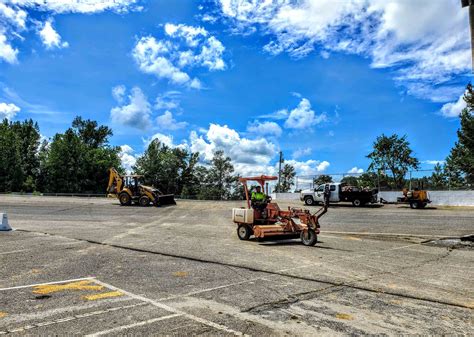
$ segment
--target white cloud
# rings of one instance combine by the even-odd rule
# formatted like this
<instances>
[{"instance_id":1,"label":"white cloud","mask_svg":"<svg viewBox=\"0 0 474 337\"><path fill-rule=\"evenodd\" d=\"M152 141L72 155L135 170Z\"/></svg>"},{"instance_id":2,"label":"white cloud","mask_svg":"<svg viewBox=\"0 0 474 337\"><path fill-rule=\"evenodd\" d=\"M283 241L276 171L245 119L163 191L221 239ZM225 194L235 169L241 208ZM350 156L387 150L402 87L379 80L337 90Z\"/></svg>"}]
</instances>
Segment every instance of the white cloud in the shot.
<instances>
[{"instance_id":1,"label":"white cloud","mask_svg":"<svg viewBox=\"0 0 474 337\"><path fill-rule=\"evenodd\" d=\"M11 6L6 6L8 5L4 3L0 3L0 17L2 17L9 23L15 26L20 29L25 29L26 27L26 23L27 13L23 10L19 8Z\"/></svg>"},{"instance_id":2,"label":"white cloud","mask_svg":"<svg viewBox=\"0 0 474 337\"><path fill-rule=\"evenodd\" d=\"M292 157L295 159L297 159L301 157L309 155L312 151L311 148L307 147L308 148L299 148L293 152Z\"/></svg>"},{"instance_id":3,"label":"white cloud","mask_svg":"<svg viewBox=\"0 0 474 337\"><path fill-rule=\"evenodd\" d=\"M163 94L157 96L155 103L155 109L160 110L167 110L178 109L179 107L179 102L178 98L180 97L181 93L178 91L168 91Z\"/></svg>"},{"instance_id":4,"label":"white cloud","mask_svg":"<svg viewBox=\"0 0 474 337\"><path fill-rule=\"evenodd\" d=\"M225 154L232 159L236 172L243 175L258 174L268 174L269 171L273 172L273 167L270 163L272 159L277 153L277 149L276 145L263 138L252 139L241 137L237 131L225 125L210 124L209 128L205 135L200 136L193 130L190 135L190 150L194 152L199 152L203 160L209 161L213 158L213 153L218 150L223 150Z\"/></svg>"},{"instance_id":5,"label":"white cloud","mask_svg":"<svg viewBox=\"0 0 474 337\"><path fill-rule=\"evenodd\" d=\"M449 118L455 117L459 117L460 114L463 109L466 108L466 103L463 98L464 98L464 94L459 97L459 99L455 102L447 103L442 106L441 111L442 116Z\"/></svg>"},{"instance_id":6,"label":"white cloud","mask_svg":"<svg viewBox=\"0 0 474 337\"><path fill-rule=\"evenodd\" d=\"M169 147L175 147L175 145L173 141L173 137L171 135L167 135L160 133L155 133L151 138L144 140L145 145L148 146L153 140L157 139L163 144Z\"/></svg>"},{"instance_id":7,"label":"white cloud","mask_svg":"<svg viewBox=\"0 0 474 337\"><path fill-rule=\"evenodd\" d=\"M47 49L60 48L65 48L69 46L68 42L62 42L62 38L61 37L52 26L52 19L50 19L46 21L38 32L43 44L45 45Z\"/></svg>"},{"instance_id":8,"label":"white cloud","mask_svg":"<svg viewBox=\"0 0 474 337\"><path fill-rule=\"evenodd\" d=\"M2 32L2 28L0 25L0 60L2 59L7 62L12 64L17 62L17 57L18 51L17 49L12 47L10 43L8 41L6 35Z\"/></svg>"},{"instance_id":9,"label":"white cloud","mask_svg":"<svg viewBox=\"0 0 474 337\"><path fill-rule=\"evenodd\" d=\"M190 69L198 66L207 68L212 71L225 69L226 65L223 59L223 55L225 48L221 42L201 27L188 26L183 24L178 25L167 23L164 28L167 39L159 40L152 36L141 37L134 48L132 54L141 71L146 73L153 74L157 77L167 79L174 84L187 86L196 89L200 89L202 85L199 79L190 76L185 68Z\"/></svg>"},{"instance_id":10,"label":"white cloud","mask_svg":"<svg viewBox=\"0 0 474 337\"><path fill-rule=\"evenodd\" d=\"M354 167L348 171L348 173L353 174L360 174L364 172L364 170L362 168Z\"/></svg>"},{"instance_id":11,"label":"white cloud","mask_svg":"<svg viewBox=\"0 0 474 337\"><path fill-rule=\"evenodd\" d=\"M430 165L436 165L438 164L442 165L446 163L446 161L444 160L426 160L422 162Z\"/></svg>"},{"instance_id":12,"label":"white cloud","mask_svg":"<svg viewBox=\"0 0 474 337\"><path fill-rule=\"evenodd\" d=\"M311 108L311 104L308 99L302 98L298 106L289 113L288 118L285 122L284 126L287 128L300 129L304 129L315 125L327 120L326 114L316 115L314 111Z\"/></svg>"},{"instance_id":13,"label":"white cloud","mask_svg":"<svg viewBox=\"0 0 474 337\"><path fill-rule=\"evenodd\" d=\"M56 14L73 13L96 13L110 10L117 12L126 12L130 10L139 10L142 8L136 4L140 1L136 0L61 0L30 0L26 1L22 0L5 0L7 5L15 5L21 7L34 9L40 11L52 12Z\"/></svg>"},{"instance_id":14,"label":"white cloud","mask_svg":"<svg viewBox=\"0 0 474 337\"><path fill-rule=\"evenodd\" d=\"M282 109L270 114L268 114L260 115L259 118L266 118L270 119L279 120L286 119L288 116L288 112L286 109Z\"/></svg>"},{"instance_id":15,"label":"white cloud","mask_svg":"<svg viewBox=\"0 0 474 337\"><path fill-rule=\"evenodd\" d=\"M121 103L123 102L126 91L126 87L123 85L119 85L112 88L112 95L115 100L119 103Z\"/></svg>"},{"instance_id":16,"label":"white cloud","mask_svg":"<svg viewBox=\"0 0 474 337\"><path fill-rule=\"evenodd\" d=\"M166 130L176 130L184 128L187 126L187 122L179 122L175 120L171 112L166 110L164 114L157 117L156 120L158 127L159 127Z\"/></svg>"},{"instance_id":17,"label":"white cloud","mask_svg":"<svg viewBox=\"0 0 474 337\"><path fill-rule=\"evenodd\" d=\"M272 39L263 49L274 55L285 51L295 58L304 57L317 48L324 58L327 52L336 51L360 55L372 59L372 66L378 68L395 67L395 81L406 87L408 93L431 100L433 96L430 88L450 86L449 81L453 76L468 73L470 66L470 43L468 23L468 10L462 9L458 0L433 1L429 0L406 1L386 0L351 0L335 2L331 0L308 0L294 1L290 0L270 1L238 0L220 0L220 8L223 16L231 20L241 33L257 26L263 34L269 35Z\"/></svg>"},{"instance_id":18,"label":"white cloud","mask_svg":"<svg viewBox=\"0 0 474 337\"><path fill-rule=\"evenodd\" d=\"M264 121L265 122L254 121L253 123L249 123L247 127L247 131L251 133L259 136L263 136L265 135L278 137L282 135L282 131L281 127L278 124L274 122Z\"/></svg>"},{"instance_id":19,"label":"white cloud","mask_svg":"<svg viewBox=\"0 0 474 337\"><path fill-rule=\"evenodd\" d=\"M132 168L136 163L137 158L134 154L134 149L128 145L126 144L125 144L121 146L121 150L119 154L119 157L121 161L122 165L125 169L129 174L132 170Z\"/></svg>"},{"instance_id":20,"label":"white cloud","mask_svg":"<svg viewBox=\"0 0 474 337\"><path fill-rule=\"evenodd\" d=\"M309 176L319 174L325 171L330 165L330 163L326 161L320 161L311 159L306 161L298 161L293 159L291 160L285 160L284 164L291 164L295 169L297 175L305 176Z\"/></svg>"},{"instance_id":21,"label":"white cloud","mask_svg":"<svg viewBox=\"0 0 474 337\"><path fill-rule=\"evenodd\" d=\"M0 105L0 120L2 120L6 118L10 120L12 120L21 109L19 107L12 103L8 103L1 102Z\"/></svg>"},{"instance_id":22,"label":"white cloud","mask_svg":"<svg viewBox=\"0 0 474 337\"><path fill-rule=\"evenodd\" d=\"M150 120L151 110L151 106L146 97L140 88L134 87L131 91L130 95L128 96L129 104L116 107L112 109L110 114L111 118L114 123L126 125L134 127L141 129L147 129L151 124Z\"/></svg>"}]
</instances>

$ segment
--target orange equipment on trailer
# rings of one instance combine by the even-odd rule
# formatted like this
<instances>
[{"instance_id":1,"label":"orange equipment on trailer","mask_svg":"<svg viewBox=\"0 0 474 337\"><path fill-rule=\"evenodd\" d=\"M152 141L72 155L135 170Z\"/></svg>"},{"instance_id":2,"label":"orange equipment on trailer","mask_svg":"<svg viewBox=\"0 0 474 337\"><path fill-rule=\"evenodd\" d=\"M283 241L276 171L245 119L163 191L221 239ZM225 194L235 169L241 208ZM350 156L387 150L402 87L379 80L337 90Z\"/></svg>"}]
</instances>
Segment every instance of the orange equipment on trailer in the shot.
<instances>
[{"instance_id":1,"label":"orange equipment on trailer","mask_svg":"<svg viewBox=\"0 0 474 337\"><path fill-rule=\"evenodd\" d=\"M327 212L329 198L330 194L329 185L325 192L325 201L323 207L313 214L308 210L300 208L292 208L288 207L288 210L281 210L277 203L271 202L271 197L268 196L264 202L253 202L250 197L247 183L250 181L257 182L266 193L268 195L267 181L275 181L279 177L262 175L263 176L248 177L240 178L239 181L243 184L246 198L247 208L233 208L233 220L237 225L237 231L238 237L242 240L248 240L253 234L257 240L262 240L267 238L278 239L299 237L304 245L309 246L313 246L317 241L317 236L320 232L319 218Z\"/></svg>"}]
</instances>

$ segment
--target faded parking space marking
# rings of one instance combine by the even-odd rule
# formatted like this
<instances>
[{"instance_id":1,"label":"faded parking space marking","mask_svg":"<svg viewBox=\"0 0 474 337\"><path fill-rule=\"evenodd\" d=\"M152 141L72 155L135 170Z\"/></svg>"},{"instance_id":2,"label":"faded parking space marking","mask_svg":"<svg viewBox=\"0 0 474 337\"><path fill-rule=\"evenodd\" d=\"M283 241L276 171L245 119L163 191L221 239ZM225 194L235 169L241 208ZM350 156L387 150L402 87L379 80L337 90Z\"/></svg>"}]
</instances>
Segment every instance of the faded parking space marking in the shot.
<instances>
[{"instance_id":1,"label":"faded parking space marking","mask_svg":"<svg viewBox=\"0 0 474 337\"><path fill-rule=\"evenodd\" d=\"M85 280L63 284L36 285L33 291L34 294L39 294L43 295L69 290L74 290L83 291L87 290L98 291L103 290L104 286L95 284L90 284L94 281L90 280Z\"/></svg>"},{"instance_id":2,"label":"faded parking space marking","mask_svg":"<svg viewBox=\"0 0 474 337\"><path fill-rule=\"evenodd\" d=\"M70 282L73 282L85 280L94 280L94 278L92 277L88 277L84 278L80 278L65 280L59 281L45 282L27 285L19 286L8 287L4 288L0 288L0 291L4 291L20 289L27 288L32 288L38 286L48 285L59 284Z\"/></svg>"},{"instance_id":3,"label":"faded parking space marking","mask_svg":"<svg viewBox=\"0 0 474 337\"><path fill-rule=\"evenodd\" d=\"M92 295L87 295L82 297L83 299L90 300L96 300L100 299L111 298L125 295L122 292L118 291L112 291L110 292L103 293Z\"/></svg>"}]
</instances>

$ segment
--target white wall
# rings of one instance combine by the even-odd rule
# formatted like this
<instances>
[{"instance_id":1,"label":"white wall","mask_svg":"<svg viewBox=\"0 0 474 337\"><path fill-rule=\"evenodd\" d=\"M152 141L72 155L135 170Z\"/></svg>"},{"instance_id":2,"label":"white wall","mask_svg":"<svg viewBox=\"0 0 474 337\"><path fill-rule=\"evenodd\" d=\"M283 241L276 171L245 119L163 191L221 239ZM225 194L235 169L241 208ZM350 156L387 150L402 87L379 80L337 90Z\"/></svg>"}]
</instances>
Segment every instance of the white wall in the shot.
<instances>
[{"instance_id":1,"label":"white wall","mask_svg":"<svg viewBox=\"0 0 474 337\"><path fill-rule=\"evenodd\" d=\"M429 197L432 202L431 205L456 206L474 206L474 191L429 191ZM298 193L272 193L272 199L277 200L299 200L300 194ZM378 196L389 202L396 202L398 197L402 196L401 192L394 191L392 192L379 192Z\"/></svg>"}]
</instances>

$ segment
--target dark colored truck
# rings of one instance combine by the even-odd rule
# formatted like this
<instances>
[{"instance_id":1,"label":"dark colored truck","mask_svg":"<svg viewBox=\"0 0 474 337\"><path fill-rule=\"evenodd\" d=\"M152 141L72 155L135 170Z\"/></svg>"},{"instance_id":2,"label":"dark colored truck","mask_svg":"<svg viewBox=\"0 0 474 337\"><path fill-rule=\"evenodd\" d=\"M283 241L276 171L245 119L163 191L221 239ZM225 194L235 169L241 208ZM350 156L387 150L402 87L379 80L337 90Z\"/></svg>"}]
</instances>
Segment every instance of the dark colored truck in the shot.
<instances>
[{"instance_id":1,"label":"dark colored truck","mask_svg":"<svg viewBox=\"0 0 474 337\"><path fill-rule=\"evenodd\" d=\"M359 207L369 203L378 203L378 189L360 189L357 187L347 185L339 183L329 183L330 193L330 203L347 202L351 202L354 206ZM300 193L300 200L303 201L307 205L315 205L322 204L324 200L324 191L326 184L321 184L313 190L305 190Z\"/></svg>"}]
</instances>

